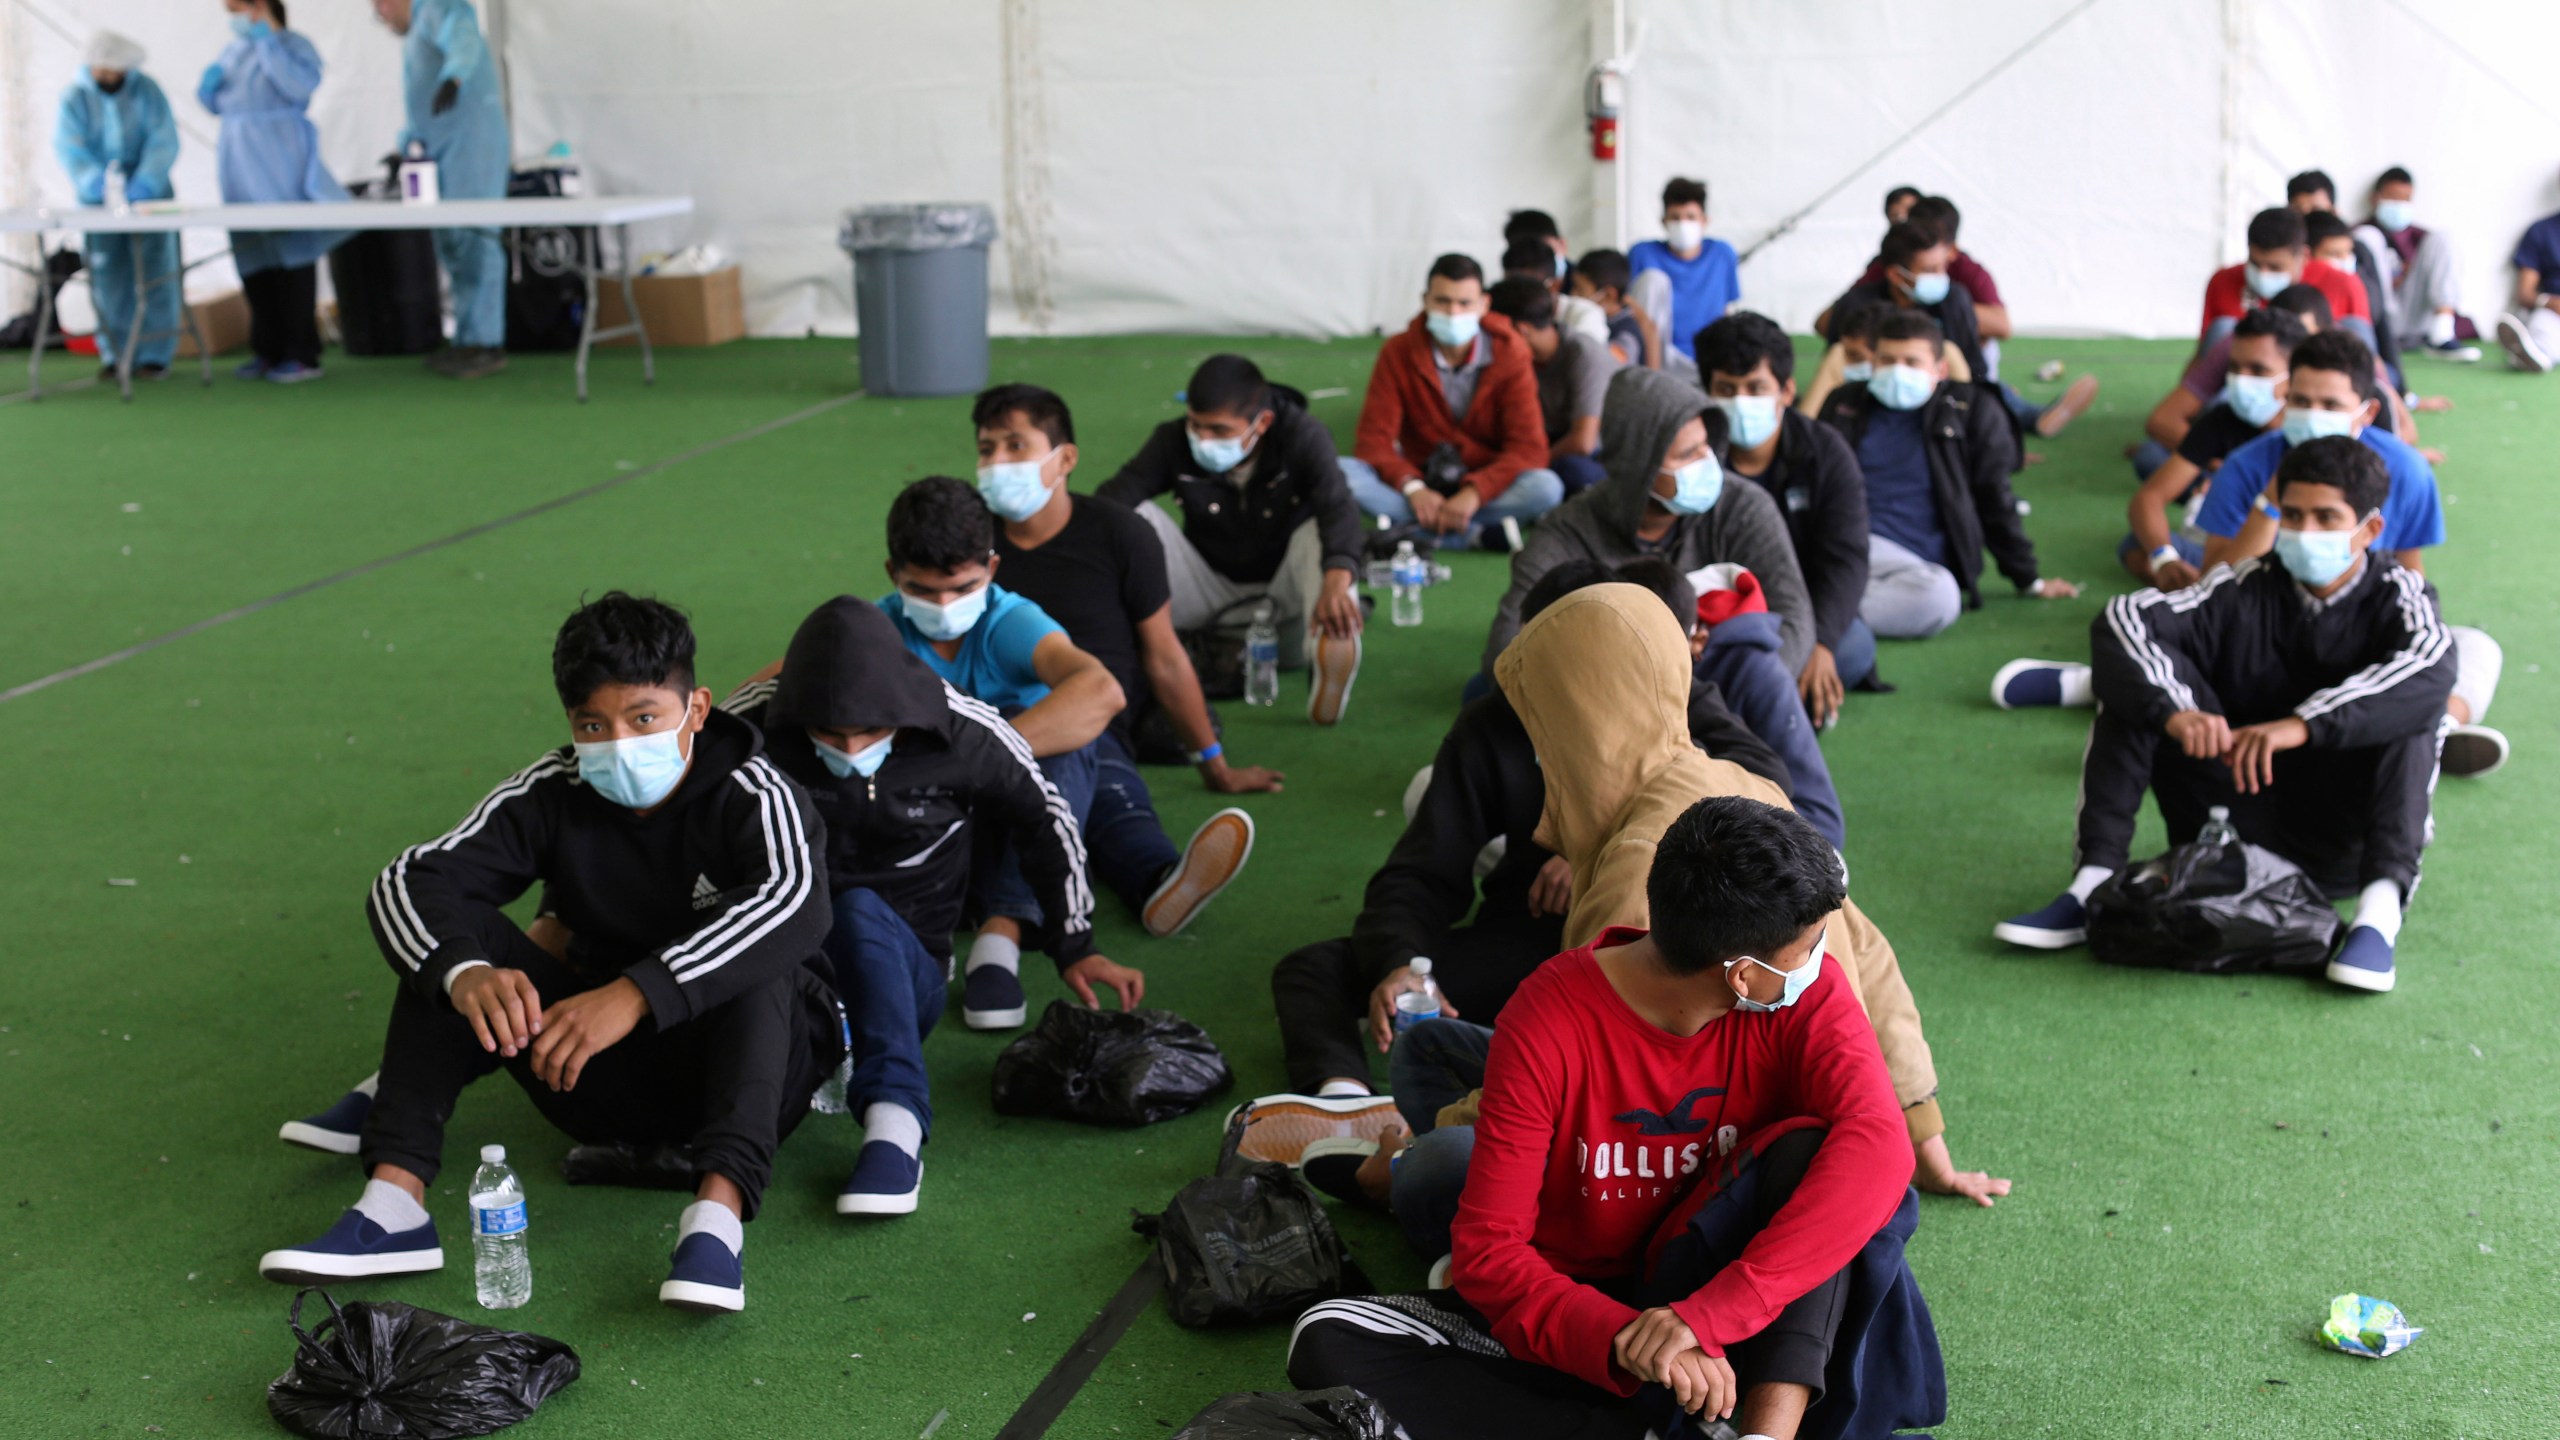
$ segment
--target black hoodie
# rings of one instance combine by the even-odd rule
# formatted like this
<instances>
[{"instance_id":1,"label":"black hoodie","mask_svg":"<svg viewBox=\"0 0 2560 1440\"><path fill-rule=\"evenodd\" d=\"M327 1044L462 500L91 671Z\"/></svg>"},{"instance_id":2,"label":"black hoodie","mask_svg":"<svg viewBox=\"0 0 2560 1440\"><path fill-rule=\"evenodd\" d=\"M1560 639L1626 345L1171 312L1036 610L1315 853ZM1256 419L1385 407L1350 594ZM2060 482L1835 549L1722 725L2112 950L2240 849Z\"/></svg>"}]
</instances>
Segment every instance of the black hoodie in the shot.
<instances>
[{"instance_id":1,"label":"black hoodie","mask_svg":"<svg viewBox=\"0 0 2560 1440\"><path fill-rule=\"evenodd\" d=\"M584 975L633 980L662 1031L804 967L825 984L830 971L819 948L832 922L828 896L816 866L826 839L807 795L762 754L761 738L752 724L714 710L692 742L690 767L669 797L646 816L604 798L581 780L572 747L552 751L499 786L446 835L408 849L376 878L367 909L376 940L397 975L419 993L443 1005L445 976L459 965L490 959L468 929L471 917L515 900L538 882L546 886L545 908L573 932L568 962Z\"/></svg>"},{"instance_id":2,"label":"black hoodie","mask_svg":"<svg viewBox=\"0 0 2560 1440\"><path fill-rule=\"evenodd\" d=\"M1047 922L1032 940L1063 968L1091 953L1092 898L1078 824L1018 733L994 709L951 689L906 648L892 621L869 601L841 595L812 612L794 633L778 676L739 688L720 707L764 727L772 737L772 762L808 790L826 826L825 866L831 891L870 888L906 919L931 954L945 959L962 917L970 880L972 817L1003 828L1012 840ZM897 728L890 754L875 776L838 778L826 769L805 726L835 729Z\"/></svg>"},{"instance_id":3,"label":"black hoodie","mask_svg":"<svg viewBox=\"0 0 2560 1440\"><path fill-rule=\"evenodd\" d=\"M1318 525L1325 568L1359 571L1364 537L1361 517L1342 476L1329 430L1307 412L1295 390L1274 386L1272 421L1250 458L1248 476L1240 487L1234 474L1207 475L1191 455L1185 419L1167 420L1097 493L1133 509L1157 495L1172 491L1182 508L1185 536L1215 572L1240 583L1261 584L1276 575L1296 527L1311 520Z\"/></svg>"}]
</instances>

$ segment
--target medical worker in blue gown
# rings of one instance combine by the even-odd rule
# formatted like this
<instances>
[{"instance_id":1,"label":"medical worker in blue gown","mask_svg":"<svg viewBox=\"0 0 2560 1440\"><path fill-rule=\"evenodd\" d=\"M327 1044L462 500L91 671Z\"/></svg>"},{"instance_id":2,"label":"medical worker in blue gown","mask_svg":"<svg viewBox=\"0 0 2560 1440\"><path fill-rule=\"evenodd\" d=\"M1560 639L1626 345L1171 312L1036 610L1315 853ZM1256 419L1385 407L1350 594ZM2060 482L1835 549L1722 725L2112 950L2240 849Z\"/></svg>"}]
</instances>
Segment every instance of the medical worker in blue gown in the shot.
<instances>
[{"instance_id":1,"label":"medical worker in blue gown","mask_svg":"<svg viewBox=\"0 0 2560 1440\"><path fill-rule=\"evenodd\" d=\"M146 55L139 43L110 31L99 31L88 45L82 77L63 94L53 143L82 206L105 203L109 168L121 169L129 204L172 199L170 172L179 152L179 134L165 93L141 68ZM134 331L137 280L147 287L140 303L141 339L131 355L134 376L160 378L173 359L179 318L179 238L172 233L135 235L98 233L88 236L83 250L99 320L98 341L101 357L112 370Z\"/></svg>"},{"instance_id":2,"label":"medical worker in blue gown","mask_svg":"<svg viewBox=\"0 0 2560 1440\"><path fill-rule=\"evenodd\" d=\"M512 152L496 66L470 0L373 0L378 18L405 41L403 61L407 124L400 138L402 153L414 139L436 163L441 197L446 201L504 198ZM430 366L453 378L474 378L504 369L506 265L497 229L436 230L434 243L450 283L454 313L452 344L429 359Z\"/></svg>"},{"instance_id":3,"label":"medical worker in blue gown","mask_svg":"<svg viewBox=\"0 0 2560 1440\"><path fill-rule=\"evenodd\" d=\"M325 168L306 108L322 77L322 62L313 44L287 27L284 0L223 0L236 37L201 79L197 97L220 118L219 163L223 200L231 204L345 201L350 196ZM344 231L233 231L233 252L251 314L252 360L237 370L241 377L290 384L321 377L321 344L316 315L316 261L348 236Z\"/></svg>"}]
</instances>

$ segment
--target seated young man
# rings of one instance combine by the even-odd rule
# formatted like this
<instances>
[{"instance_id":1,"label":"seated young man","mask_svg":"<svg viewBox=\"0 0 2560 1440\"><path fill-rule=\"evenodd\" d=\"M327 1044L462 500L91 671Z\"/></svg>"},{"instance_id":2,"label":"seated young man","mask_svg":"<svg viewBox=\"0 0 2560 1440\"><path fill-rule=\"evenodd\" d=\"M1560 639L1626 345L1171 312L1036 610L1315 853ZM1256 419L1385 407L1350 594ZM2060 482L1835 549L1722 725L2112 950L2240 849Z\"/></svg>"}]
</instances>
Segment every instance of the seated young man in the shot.
<instances>
[{"instance_id":1,"label":"seated young man","mask_svg":"<svg viewBox=\"0 0 2560 1440\"><path fill-rule=\"evenodd\" d=\"M2146 480L2173 454L2198 414L2225 394L2230 370L2231 332L2227 330L2205 345L2184 371L2181 380L2155 407L2145 421L2146 441L2129 452L2138 480ZM2258 308L2291 313L2307 335L2337 328L2325 296L2313 285L2298 283L2288 287ZM2390 367L2377 357L2375 376L2377 389L2386 403L2391 431L2413 446L2419 442L2415 417L2396 389ZM2443 408L2442 403L2420 398L2419 407Z\"/></svg>"},{"instance_id":2,"label":"seated young man","mask_svg":"<svg viewBox=\"0 0 2560 1440\"><path fill-rule=\"evenodd\" d=\"M1696 358L1712 404L1724 413L1728 429L1727 471L1754 481L1779 504L1811 600L1815 643L1796 681L1805 706L1817 728L1836 718L1847 691L1874 674L1875 638L1858 614L1868 579L1868 519L1864 483L1855 456L1836 430L1795 411L1795 354L1787 333L1765 316L1743 310L1718 320L1696 336Z\"/></svg>"},{"instance_id":3,"label":"seated young man","mask_svg":"<svg viewBox=\"0 0 2560 1440\"><path fill-rule=\"evenodd\" d=\"M1864 387L1838 389L1825 404L1821 419L1841 433L1857 458L1864 481L1869 519L1869 578L1859 613L1876 636L1921 639L1952 626L1964 610L1979 607L1984 550L2023 597L2068 598L2080 593L2070 581L2041 577L2009 483L2014 466L2009 418L1975 386L1945 382L1946 340L1933 319L1916 309L1890 312L1878 321L1874 374Z\"/></svg>"},{"instance_id":4,"label":"seated young man","mask_svg":"<svg viewBox=\"0 0 2560 1440\"><path fill-rule=\"evenodd\" d=\"M1380 347L1355 432L1354 454L1340 463L1359 508L1392 524L1416 523L1466 546L1544 515L1564 498L1564 482L1545 464L1549 449L1529 347L1505 319L1491 315L1481 267L1467 255L1447 254L1432 262L1420 315Z\"/></svg>"},{"instance_id":5,"label":"seated young man","mask_svg":"<svg viewBox=\"0 0 2560 1440\"><path fill-rule=\"evenodd\" d=\"M1130 509L1152 529L1164 555L1174 627L1178 634L1217 629L1241 632L1252 622L1255 599L1271 601L1283 670L1312 669L1308 715L1318 725L1333 725L1342 718L1360 662L1364 613L1355 587L1363 547L1362 518L1343 480L1330 434L1294 391L1277 391L1247 357L1223 353L1204 360L1186 385L1186 417L1165 422L1096 494ZM1180 522L1149 500L1169 491L1181 505Z\"/></svg>"},{"instance_id":6,"label":"seated young man","mask_svg":"<svg viewBox=\"0 0 2560 1440\"><path fill-rule=\"evenodd\" d=\"M2226 806L2241 837L2292 859L2332 896L2357 895L2357 910L2326 975L2342 987L2389 991L2402 910L2416 887L2456 664L2454 643L2425 579L2379 548L2392 475L2379 454L2343 435L2307 440L2286 453L2276 479L2281 518L2274 565L2257 557L2216 569L2189 592L2140 591L2113 600L2091 630L2098 707L2083 767L2074 877L2065 893L2043 908L1994 926L1997 938L2033 948L2062 948L2086 940L2086 899L2125 866L2145 790L2157 799L2172 845L2192 841L2213 806Z\"/></svg>"},{"instance_id":7,"label":"seated young man","mask_svg":"<svg viewBox=\"0 0 2560 1440\"><path fill-rule=\"evenodd\" d=\"M1952 282L1955 248L1936 229L1908 220L1887 231L1876 263L1883 267L1881 280L1854 284L1827 308L1818 327L1826 340L1837 343L1843 317L1865 303L1887 306L1887 315L1899 313L1926 315L1937 327L1946 344L1963 357L1966 377L1987 387L1993 373L1982 348L1983 338L1971 296Z\"/></svg>"},{"instance_id":8,"label":"seated young man","mask_svg":"<svg viewBox=\"0 0 2560 1440\"><path fill-rule=\"evenodd\" d=\"M1453 1235L1452 1291L1324 1302L1302 1315L1292 1335L1288 1374L1298 1387L1349 1385L1378 1400L1413 1440L1500 1435L1527 1439L1668 1434L1679 1412L1778 1440L1800 1432L1881 1434L1943 1418L1939 1355L1899 1249L1916 1221L1910 1155L1882 1059L1852 991L1823 959L1825 925L1843 898L1837 856L1800 818L1748 798L1699 800L1664 832L1646 884L1653 929L1614 928L1549 962L1522 984L1492 1042L1470 1175ZM1903 1379L1853 1391L1839 1380L1891 1370Z\"/></svg>"},{"instance_id":9,"label":"seated young man","mask_svg":"<svg viewBox=\"0 0 2560 1440\"><path fill-rule=\"evenodd\" d=\"M1708 237L1707 185L1701 180L1677 177L1666 183L1661 198L1665 239L1639 242L1626 253L1636 280L1628 298L1648 314L1668 349L1686 359L1692 357L1694 334L1735 307L1741 297L1737 254L1728 242Z\"/></svg>"},{"instance_id":10,"label":"seated young man","mask_svg":"<svg viewBox=\"0 0 2560 1440\"><path fill-rule=\"evenodd\" d=\"M1874 375L1874 349L1877 325L1897 308L1879 301L1850 304L1836 312L1830 327L1833 338L1828 342L1810 380L1800 385L1794 408L1809 419L1819 419L1824 402L1842 386L1863 387ZM1949 383L1969 383L1971 376L1960 353L1949 349L1944 356Z\"/></svg>"},{"instance_id":11,"label":"seated young man","mask_svg":"<svg viewBox=\"0 0 2560 1440\"><path fill-rule=\"evenodd\" d=\"M2307 237L2317 258L2323 254L2322 237L2333 228L2349 233L2349 244L2344 253L2330 247L2327 257L2355 274L2366 295L2369 314L2380 318L2388 309L2388 293L2379 258L2379 246L2368 247L2336 212L2334 182L2326 172L2314 169L2289 177L2286 186L2287 206L2305 217ZM2386 326L2377 326L2369 340L2398 385L2402 374L2398 347ZM2326 215L2326 222L2313 218Z\"/></svg>"},{"instance_id":12,"label":"seated young man","mask_svg":"<svg viewBox=\"0 0 2560 1440\"><path fill-rule=\"evenodd\" d=\"M2248 260L2216 271L2206 285L2199 328L2199 350L2235 325L2240 315L2273 299L2280 292L2299 282L2319 288L2338 326L2374 324L2361 282L2330 265L2310 265L2307 232L2303 216L2290 208L2278 207L2261 211L2250 221L2246 238Z\"/></svg>"},{"instance_id":13,"label":"seated young man","mask_svg":"<svg viewBox=\"0 0 2560 1440\"><path fill-rule=\"evenodd\" d=\"M694 632L675 608L614 591L579 609L558 632L551 667L573 740L499 785L454 831L408 849L376 878L367 906L375 938L399 980L359 1156L369 1178L354 1206L315 1241L262 1256L261 1274L294 1285L439 1271L445 1258L426 1198L441 1169L447 1123L467 1086L504 1068L550 1122L582 1143L678 1144L690 1150L697 1198L681 1212L663 1304L722 1313L743 1308L742 1225L756 1214L779 1144L809 1111L809 1098L844 1055L841 1018L822 945L829 923L819 827L808 797L765 756L753 726L716 710L694 679ZM502 909L538 884L570 938L560 956L535 943Z\"/></svg>"},{"instance_id":14,"label":"seated young man","mask_svg":"<svg viewBox=\"0 0 2560 1440\"><path fill-rule=\"evenodd\" d=\"M1910 185L1896 185L1886 195L1883 207L1883 213L1889 225L1900 223L1908 218L1913 206L1924 197L1924 192Z\"/></svg>"},{"instance_id":15,"label":"seated young man","mask_svg":"<svg viewBox=\"0 0 2560 1440\"><path fill-rule=\"evenodd\" d=\"M1077 646L1043 607L995 582L1013 564L996 551L994 519L967 483L935 475L910 484L893 502L888 519L888 569L895 590L879 603L908 650L953 688L1005 715L1058 790L1081 831L1092 871L1128 903L1152 934L1173 934L1239 872L1253 840L1251 819L1240 810L1221 810L1178 854L1151 810L1106 812L1103 771L1109 722L1122 709L1121 688L1098 658ZM973 886L979 922L964 969L963 1021L972 1029L1007 1029L1023 1024L1027 1010L1018 975L1023 934L1052 922L1022 867L1020 851L981 831Z\"/></svg>"},{"instance_id":16,"label":"seated young man","mask_svg":"<svg viewBox=\"0 0 2560 1440\"><path fill-rule=\"evenodd\" d=\"M2292 355L2308 334L2290 312L2270 305L2243 316L2227 339L2225 376L2218 398L2190 422L2173 456L2147 477L2127 507L2130 533L2119 549L2120 562L2137 579L2166 591L2193 585L2202 573L2205 536L2190 523L2171 524L2169 507L2197 502L2226 458L2242 445L2277 430L2283 417Z\"/></svg>"},{"instance_id":17,"label":"seated young man","mask_svg":"<svg viewBox=\"0 0 2560 1440\"><path fill-rule=\"evenodd\" d=\"M2510 354L2510 368L2529 373L2544 373L2560 362L2560 213L2554 213L2528 226L2511 259L2515 274L2513 309L2498 319L2498 339Z\"/></svg>"},{"instance_id":18,"label":"seated young man","mask_svg":"<svg viewBox=\"0 0 2560 1440\"><path fill-rule=\"evenodd\" d=\"M1554 305L1554 297L1543 281L1508 277L1491 291L1492 313L1509 321L1531 352L1542 419L1549 448L1544 464L1561 478L1569 496L1606 479L1606 472L1595 457L1599 442L1601 413L1610 377L1621 367L1605 341L1561 326Z\"/></svg>"},{"instance_id":19,"label":"seated young man","mask_svg":"<svg viewBox=\"0 0 2560 1440\"><path fill-rule=\"evenodd\" d=\"M898 626L868 601L842 595L816 609L795 631L777 674L742 686L720 706L765 734L770 761L808 792L825 832L824 864L834 919L824 942L853 1042L847 1102L864 1126L864 1144L836 1206L844 1214L901 1215L916 1209L932 1112L921 1044L943 1012L952 933L963 923L975 829L992 828L1007 838L1044 918L1033 939L1057 961L1062 979L1084 1005L1096 1006L1098 986L1132 1009L1144 998L1144 976L1094 951L1083 845L1073 813L1034 757L1031 745L997 709L961 693L909 650Z\"/></svg>"},{"instance_id":20,"label":"seated young man","mask_svg":"<svg viewBox=\"0 0 2560 1440\"><path fill-rule=\"evenodd\" d=\"M2477 327L2458 311L2461 302L2457 263L2448 238L2415 223L2414 182L2409 171L2395 165L2378 176L2371 192L2370 218L2357 231L2358 237L2372 249L2381 267L2387 301L2386 313L2375 318L2377 325L2387 325L2401 351L2428 353L2443 359L2466 362L2479 360Z\"/></svg>"},{"instance_id":21,"label":"seated young man","mask_svg":"<svg viewBox=\"0 0 2560 1440\"><path fill-rule=\"evenodd\" d=\"M1661 368L1661 339L1649 316L1628 302L1633 273L1623 252L1604 248L1588 251L1575 263L1568 283L1571 296L1591 302L1604 315L1612 354L1622 364Z\"/></svg>"},{"instance_id":22,"label":"seated young man","mask_svg":"<svg viewBox=\"0 0 2560 1440\"><path fill-rule=\"evenodd\" d=\"M1555 298L1556 323L1569 333L1579 333L1605 345L1608 340L1608 320L1597 304L1574 295L1564 284L1571 265L1561 235L1554 231L1552 218L1539 211L1515 212L1505 227L1505 248L1501 261L1502 278L1536 280Z\"/></svg>"}]
</instances>

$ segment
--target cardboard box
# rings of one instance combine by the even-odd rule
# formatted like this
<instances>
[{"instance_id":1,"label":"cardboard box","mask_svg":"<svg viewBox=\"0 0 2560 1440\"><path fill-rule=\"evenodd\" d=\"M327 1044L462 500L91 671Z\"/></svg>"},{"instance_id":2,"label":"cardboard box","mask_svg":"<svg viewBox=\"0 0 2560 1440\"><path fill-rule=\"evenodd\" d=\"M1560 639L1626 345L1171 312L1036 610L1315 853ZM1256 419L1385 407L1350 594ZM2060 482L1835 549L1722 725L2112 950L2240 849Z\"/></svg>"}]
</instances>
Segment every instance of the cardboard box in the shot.
<instances>
[{"instance_id":1,"label":"cardboard box","mask_svg":"<svg viewBox=\"0 0 2560 1440\"><path fill-rule=\"evenodd\" d=\"M632 283L634 297L653 346L676 347L714 346L745 337L741 274L735 265L705 275L636 277ZM618 281L599 279L597 327L603 329L625 324L625 311ZM637 345L637 338L626 336L602 343L620 346Z\"/></svg>"},{"instance_id":2,"label":"cardboard box","mask_svg":"<svg viewBox=\"0 0 2560 1440\"><path fill-rule=\"evenodd\" d=\"M251 330L249 309L243 292L235 290L190 303L196 325L203 333L210 354L220 355L245 348L249 342ZM176 353L181 357L192 358L197 354L193 338L182 329Z\"/></svg>"}]
</instances>

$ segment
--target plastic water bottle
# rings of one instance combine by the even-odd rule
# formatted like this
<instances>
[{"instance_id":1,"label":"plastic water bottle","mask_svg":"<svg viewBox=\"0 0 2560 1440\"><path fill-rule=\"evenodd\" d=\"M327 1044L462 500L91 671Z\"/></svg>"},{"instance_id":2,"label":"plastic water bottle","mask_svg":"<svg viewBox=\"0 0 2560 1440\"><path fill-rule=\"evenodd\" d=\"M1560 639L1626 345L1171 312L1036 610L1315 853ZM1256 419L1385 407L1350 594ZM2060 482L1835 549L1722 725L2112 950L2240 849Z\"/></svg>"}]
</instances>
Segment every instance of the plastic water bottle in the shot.
<instances>
[{"instance_id":1,"label":"plastic water bottle","mask_svg":"<svg viewBox=\"0 0 2560 1440\"><path fill-rule=\"evenodd\" d=\"M124 215L129 213L128 179L121 162L110 164L105 175L103 204L114 215Z\"/></svg>"},{"instance_id":2,"label":"plastic water bottle","mask_svg":"<svg viewBox=\"0 0 2560 1440\"><path fill-rule=\"evenodd\" d=\"M2229 808L2222 806L2214 806L2209 809L2208 822L2198 833L2197 844L2218 847L2228 846L2238 842L2239 838L2229 819Z\"/></svg>"},{"instance_id":3,"label":"plastic water bottle","mask_svg":"<svg viewBox=\"0 0 2560 1440\"><path fill-rule=\"evenodd\" d=\"M570 143L563 139L550 146L545 156L545 165L557 173L560 194L564 197L575 198L583 195L583 178Z\"/></svg>"},{"instance_id":4,"label":"plastic water bottle","mask_svg":"<svg viewBox=\"0 0 2560 1440\"><path fill-rule=\"evenodd\" d=\"M492 1309L512 1309L528 1303L532 1292L532 1276L527 1239L527 1210L521 1185L514 1171L507 1164L504 1146L487 1144L480 1151L481 1163L473 1177L469 1197L471 1211L477 1297L482 1306Z\"/></svg>"},{"instance_id":5,"label":"plastic water bottle","mask_svg":"<svg viewBox=\"0 0 2560 1440\"><path fill-rule=\"evenodd\" d=\"M1392 623L1400 627L1418 626L1423 622L1423 589L1430 581L1429 565L1417 553L1411 541L1401 541L1393 561L1392 574Z\"/></svg>"},{"instance_id":6,"label":"plastic water bottle","mask_svg":"<svg viewBox=\"0 0 2560 1440\"><path fill-rule=\"evenodd\" d=\"M1400 1033L1423 1021L1439 1018L1442 1012L1441 996L1432 977L1432 963L1428 958L1415 957L1408 966L1418 986L1400 993L1395 998L1394 1029Z\"/></svg>"},{"instance_id":7,"label":"plastic water bottle","mask_svg":"<svg viewBox=\"0 0 2560 1440\"><path fill-rule=\"evenodd\" d=\"M1274 621L1273 606L1267 600L1257 607L1245 643L1245 700L1248 705L1265 706L1276 705L1279 694L1279 643Z\"/></svg>"}]
</instances>

